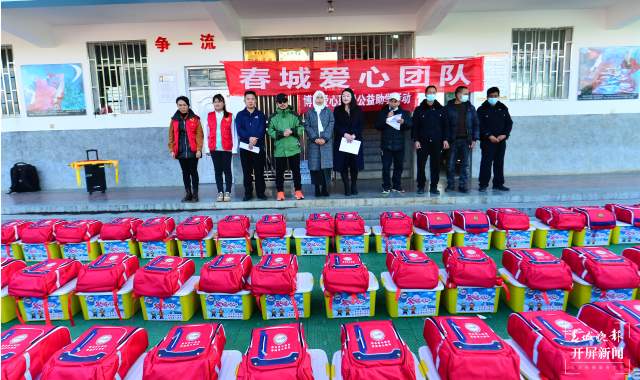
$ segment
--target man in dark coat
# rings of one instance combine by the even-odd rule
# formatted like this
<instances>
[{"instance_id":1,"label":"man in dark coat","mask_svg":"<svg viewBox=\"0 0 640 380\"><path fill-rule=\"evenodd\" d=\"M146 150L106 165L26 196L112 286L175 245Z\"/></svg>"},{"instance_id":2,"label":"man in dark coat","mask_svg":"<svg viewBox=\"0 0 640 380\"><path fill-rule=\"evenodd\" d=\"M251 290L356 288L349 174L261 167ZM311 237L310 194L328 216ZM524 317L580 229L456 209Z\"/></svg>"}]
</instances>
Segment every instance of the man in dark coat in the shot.
<instances>
[{"instance_id":1,"label":"man in dark coat","mask_svg":"<svg viewBox=\"0 0 640 380\"><path fill-rule=\"evenodd\" d=\"M382 193L387 195L391 191L403 193L404 191L401 185L401 179L403 168L405 139L404 132L411 129L412 121L410 113L400 107L400 93L392 93L389 98L388 105L384 106L379 113L375 126L381 133L381 151L383 168L382 169L383 188ZM390 170L393 163L393 176L391 181L390 174ZM397 124L398 129L389 123Z\"/></svg>"},{"instance_id":2,"label":"man in dark coat","mask_svg":"<svg viewBox=\"0 0 640 380\"><path fill-rule=\"evenodd\" d=\"M459 86L455 92L455 99L450 100L446 106L449 129L450 155L448 164L447 183L446 191L455 191L455 176L456 160L461 159L461 170L459 179L458 190L463 193L468 193L467 180L469 177L469 159L477 140L479 140L479 123L475 107L469 102L469 91L467 87L463 86Z\"/></svg>"},{"instance_id":3,"label":"man in dark coat","mask_svg":"<svg viewBox=\"0 0 640 380\"><path fill-rule=\"evenodd\" d=\"M480 125L481 145L482 155L480 167L479 184L479 192L486 192L491 175L491 169L493 165L493 189L501 191L509 191L508 187L504 186L504 159L506 148L506 141L509 137L513 123L506 105L499 101L500 93L498 87L491 87L487 92L487 99L477 110Z\"/></svg>"},{"instance_id":4,"label":"man in dark coat","mask_svg":"<svg viewBox=\"0 0 640 380\"><path fill-rule=\"evenodd\" d=\"M441 194L437 188L439 182L441 154L442 150L449 148L448 137L448 129L447 114L444 108L436 99L437 88L431 84L425 89L426 98L413 112L411 136L416 150L417 158L417 178L418 194L423 194L425 190L426 179L425 170L427 160L430 156L430 192L433 196Z\"/></svg>"}]
</instances>

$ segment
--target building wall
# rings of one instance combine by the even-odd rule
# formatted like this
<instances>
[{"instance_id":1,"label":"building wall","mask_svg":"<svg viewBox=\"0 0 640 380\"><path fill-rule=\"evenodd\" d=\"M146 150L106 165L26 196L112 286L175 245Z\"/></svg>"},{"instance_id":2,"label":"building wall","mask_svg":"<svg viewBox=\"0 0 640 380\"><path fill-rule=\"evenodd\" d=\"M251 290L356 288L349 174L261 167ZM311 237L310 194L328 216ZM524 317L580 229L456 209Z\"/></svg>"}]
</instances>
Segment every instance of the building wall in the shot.
<instances>
[{"instance_id":1,"label":"building wall","mask_svg":"<svg viewBox=\"0 0 640 380\"><path fill-rule=\"evenodd\" d=\"M178 165L168 155L166 147L166 127L176 105L159 101L157 81L159 73L176 72L179 93L186 93L185 66L217 65L221 60L242 60L242 41L224 41L214 24L210 22L179 22L173 23L155 23L56 27L58 46L43 50L3 31L2 42L13 46L18 90L21 85L20 66L25 64L48 63L82 63L88 115L57 117L27 117L20 92L22 117L2 118L2 189L9 186L8 170L16 161L27 161L39 167L44 189L72 188L76 186L73 171L66 166L69 162L83 158L85 149L98 148L102 157L119 159L121 164L121 186L175 186L181 183ZM640 21L616 31L605 29L604 13L600 11L573 11L478 13L451 13L431 36L416 36L416 57L443 57L467 56L491 52L509 52L512 28L574 26L569 99L549 101L507 101L515 123L507 154L506 175L585 173L640 170L640 158L636 150L640 143L640 100L576 101L578 57L580 47L640 45ZM138 40L143 38L147 43L151 100L151 112L142 114L104 115L94 116L86 42L95 41ZM325 33L329 30L336 33L353 31L370 32L411 30L416 27L398 17L388 18L389 23L381 18L371 17L350 20L326 18L322 25L308 20L289 20L285 23L243 23L243 35L272 35ZM217 49L212 52L201 50L198 42L200 33L216 34ZM207 158L199 163L203 182L212 182L212 164ZM158 34L167 37L172 45L168 51L161 53L153 45ZM233 98L230 102L231 111L242 109L241 99ZM474 177L478 174L479 154L477 150L474 155ZM195 41L192 47L176 46L181 39ZM234 167L237 184L242 175L237 162ZM196 109L201 115L206 109Z\"/></svg>"}]
</instances>

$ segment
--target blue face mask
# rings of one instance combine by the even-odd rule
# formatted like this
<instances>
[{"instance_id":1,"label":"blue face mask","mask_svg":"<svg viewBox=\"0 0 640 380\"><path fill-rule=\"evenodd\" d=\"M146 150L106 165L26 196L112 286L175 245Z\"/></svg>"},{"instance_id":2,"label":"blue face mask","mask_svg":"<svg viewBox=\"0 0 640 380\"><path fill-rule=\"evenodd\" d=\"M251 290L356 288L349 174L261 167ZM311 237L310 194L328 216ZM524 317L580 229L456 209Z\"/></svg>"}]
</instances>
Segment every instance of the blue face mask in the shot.
<instances>
[{"instance_id":1,"label":"blue face mask","mask_svg":"<svg viewBox=\"0 0 640 380\"><path fill-rule=\"evenodd\" d=\"M434 102L436 99L436 94L426 94L426 98L428 102Z\"/></svg>"},{"instance_id":2,"label":"blue face mask","mask_svg":"<svg viewBox=\"0 0 640 380\"><path fill-rule=\"evenodd\" d=\"M488 98L487 100L490 105L492 105L492 106L497 104L498 100L498 98Z\"/></svg>"},{"instance_id":3,"label":"blue face mask","mask_svg":"<svg viewBox=\"0 0 640 380\"><path fill-rule=\"evenodd\" d=\"M469 101L469 95L462 95L461 98L461 102L465 102Z\"/></svg>"}]
</instances>

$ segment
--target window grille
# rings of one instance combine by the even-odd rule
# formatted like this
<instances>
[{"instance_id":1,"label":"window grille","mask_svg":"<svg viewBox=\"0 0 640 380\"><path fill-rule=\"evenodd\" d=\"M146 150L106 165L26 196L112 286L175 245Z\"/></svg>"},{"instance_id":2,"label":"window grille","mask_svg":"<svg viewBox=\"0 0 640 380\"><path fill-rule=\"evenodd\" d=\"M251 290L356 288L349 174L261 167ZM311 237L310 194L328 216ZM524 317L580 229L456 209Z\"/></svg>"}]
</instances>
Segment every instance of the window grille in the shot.
<instances>
[{"instance_id":1,"label":"window grille","mask_svg":"<svg viewBox=\"0 0 640 380\"><path fill-rule=\"evenodd\" d=\"M11 46L1 46L2 66L2 96L1 100L2 106L2 116L19 116L20 114L19 105L16 86L16 82L14 68L13 52Z\"/></svg>"}]
</instances>

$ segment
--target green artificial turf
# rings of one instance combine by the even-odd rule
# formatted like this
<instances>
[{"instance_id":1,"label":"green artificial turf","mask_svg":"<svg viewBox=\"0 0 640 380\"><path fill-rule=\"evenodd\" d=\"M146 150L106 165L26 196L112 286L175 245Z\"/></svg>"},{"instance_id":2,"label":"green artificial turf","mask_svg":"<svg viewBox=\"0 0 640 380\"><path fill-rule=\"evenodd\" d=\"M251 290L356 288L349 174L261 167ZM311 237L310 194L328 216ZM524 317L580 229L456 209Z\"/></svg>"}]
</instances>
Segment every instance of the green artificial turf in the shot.
<instances>
[{"instance_id":1,"label":"green artificial turf","mask_svg":"<svg viewBox=\"0 0 640 380\"><path fill-rule=\"evenodd\" d=\"M312 272L314 279L314 286L311 302L311 317L307 319L300 319L304 325L307 341L310 348L323 349L329 357L340 348L340 324L353 321L375 319L390 319L386 308L383 288L377 291L376 315L372 318L352 318L328 319L325 314L323 296L318 283L325 256L299 256L299 272ZM127 325L144 327L148 331L150 346L155 345L168 331L172 326L188 323L205 323L198 304L198 310L192 319L187 322L143 321L141 311L128 320L117 320L85 321L80 313L75 316L76 325L72 328L68 321L52 321L56 325L70 326L72 337L76 338L92 325ZM252 328L293 322L293 319L264 321L256 309L252 318L246 321L230 320L222 320L226 332L227 342L225 348L244 352L248 344ZM394 323L403 338L415 353L425 343L422 334L423 318L394 318ZM506 330L506 322L511 311L504 303L500 303L497 314L484 314L487 323L503 338L508 338ZM386 270L384 254L369 253L361 256L371 272L379 278L379 274ZM492 248L488 253L500 267L501 251ZM211 259L194 259L197 265L196 274L198 274L202 265ZM619 245L609 247L612 251L619 253L630 245ZM436 261L442 268L441 254L430 254ZM3 330L18 323L17 319L1 326ZM577 310L569 304L567 311L572 315L576 315ZM561 248L547 250L557 256L561 254ZM448 315L442 303L439 315ZM259 256L252 256L254 264L259 261ZM145 264L149 260L141 260L141 265Z\"/></svg>"}]
</instances>

